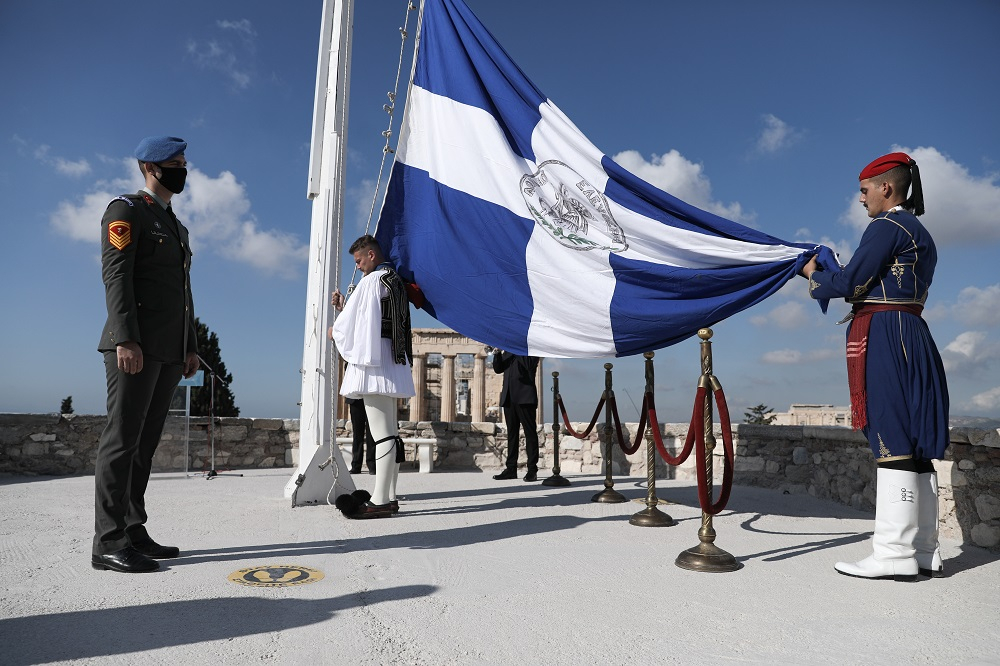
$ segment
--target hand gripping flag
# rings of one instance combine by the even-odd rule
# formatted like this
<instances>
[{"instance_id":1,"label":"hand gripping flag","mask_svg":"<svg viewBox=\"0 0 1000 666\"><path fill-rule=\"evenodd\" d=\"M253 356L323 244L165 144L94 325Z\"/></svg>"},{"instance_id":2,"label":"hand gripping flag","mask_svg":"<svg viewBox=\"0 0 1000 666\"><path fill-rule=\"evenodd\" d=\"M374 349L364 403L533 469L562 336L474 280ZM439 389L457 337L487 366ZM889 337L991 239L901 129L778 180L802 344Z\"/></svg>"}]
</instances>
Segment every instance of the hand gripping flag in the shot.
<instances>
[{"instance_id":1,"label":"hand gripping flag","mask_svg":"<svg viewBox=\"0 0 1000 666\"><path fill-rule=\"evenodd\" d=\"M471 338L525 356L589 358L632 355L675 344L773 294L817 252L824 267L837 267L833 252L823 246L789 243L688 205L631 174L599 151L525 75L461 0L425 0L417 56L395 160L375 235L404 278L419 283L427 299L423 308L443 323Z\"/></svg>"}]
</instances>

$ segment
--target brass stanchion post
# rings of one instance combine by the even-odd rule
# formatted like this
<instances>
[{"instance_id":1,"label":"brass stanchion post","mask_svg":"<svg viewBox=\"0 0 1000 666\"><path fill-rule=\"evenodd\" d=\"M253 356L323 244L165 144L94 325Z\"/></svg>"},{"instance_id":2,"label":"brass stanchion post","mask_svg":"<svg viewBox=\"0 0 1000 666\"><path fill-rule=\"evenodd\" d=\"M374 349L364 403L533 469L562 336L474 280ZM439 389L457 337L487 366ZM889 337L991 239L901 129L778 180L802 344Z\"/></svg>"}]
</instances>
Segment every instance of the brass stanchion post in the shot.
<instances>
[{"instance_id":1,"label":"brass stanchion post","mask_svg":"<svg viewBox=\"0 0 1000 666\"><path fill-rule=\"evenodd\" d=\"M614 396L612 386L612 364L607 362L604 367L606 371L604 396L606 413L604 430L606 446L605 453L605 489L593 496L591 501L605 503L618 503L624 502L628 500L613 488L614 484L612 476L612 456L614 449L612 417L612 400Z\"/></svg>"},{"instance_id":2,"label":"brass stanchion post","mask_svg":"<svg viewBox=\"0 0 1000 666\"><path fill-rule=\"evenodd\" d=\"M646 465L647 469L647 487L646 508L634 514L629 520L630 524L638 526L671 526L676 524L673 518L657 508L659 501L656 495L655 480L655 446L652 432L652 428L658 428L659 424L651 421L647 423L648 430L646 443L647 447ZM651 395L654 389L653 352L645 352L644 356L646 360L645 367L646 395Z\"/></svg>"},{"instance_id":3,"label":"brass stanchion post","mask_svg":"<svg viewBox=\"0 0 1000 666\"><path fill-rule=\"evenodd\" d=\"M552 372L553 382L553 425L552 429L553 435L553 460L552 475L542 481L542 485L549 486L562 487L571 485L570 481L560 475L559 439L560 425L560 399L558 378L559 374L556 370Z\"/></svg>"},{"instance_id":4,"label":"brass stanchion post","mask_svg":"<svg viewBox=\"0 0 1000 666\"><path fill-rule=\"evenodd\" d=\"M700 543L684 551L676 558L675 563L678 567L694 571L709 572L729 572L738 570L742 565L736 561L734 557L714 544L716 533L713 526L713 516L702 509L702 526L698 532ZM715 443L713 428L713 414L712 399L713 391L719 387L718 383L713 374L711 344L710 339L714 333L709 327L698 330L698 335L701 340L701 356L702 374L698 387L706 387L704 415L705 464L707 469L706 476L706 491L711 499L713 482L713 454Z\"/></svg>"}]
</instances>

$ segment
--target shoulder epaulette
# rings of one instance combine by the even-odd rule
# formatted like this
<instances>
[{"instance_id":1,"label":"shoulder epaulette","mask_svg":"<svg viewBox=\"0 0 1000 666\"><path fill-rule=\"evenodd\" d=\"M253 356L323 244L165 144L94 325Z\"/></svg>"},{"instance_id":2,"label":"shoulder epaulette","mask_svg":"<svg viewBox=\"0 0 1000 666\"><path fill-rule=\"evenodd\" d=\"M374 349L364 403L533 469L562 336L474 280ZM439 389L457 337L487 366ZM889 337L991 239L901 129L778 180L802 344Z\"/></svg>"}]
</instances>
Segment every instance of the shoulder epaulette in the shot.
<instances>
[{"instance_id":1,"label":"shoulder epaulette","mask_svg":"<svg viewBox=\"0 0 1000 666\"><path fill-rule=\"evenodd\" d=\"M120 195L114 198L109 202L108 206L119 200L123 201L129 205L130 207L134 207L136 203L142 200L144 198L142 196L135 194L128 194L126 195Z\"/></svg>"}]
</instances>

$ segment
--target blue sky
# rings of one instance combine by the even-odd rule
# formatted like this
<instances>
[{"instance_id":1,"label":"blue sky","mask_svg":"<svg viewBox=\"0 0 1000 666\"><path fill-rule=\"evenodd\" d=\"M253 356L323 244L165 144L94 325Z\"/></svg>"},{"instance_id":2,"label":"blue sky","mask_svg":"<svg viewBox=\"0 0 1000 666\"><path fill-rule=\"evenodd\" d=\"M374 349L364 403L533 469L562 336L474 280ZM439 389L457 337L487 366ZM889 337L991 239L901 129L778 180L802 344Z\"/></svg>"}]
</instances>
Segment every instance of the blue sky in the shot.
<instances>
[{"instance_id":1,"label":"blue sky","mask_svg":"<svg viewBox=\"0 0 1000 666\"><path fill-rule=\"evenodd\" d=\"M857 201L857 173L870 159L899 148L912 154L921 166L928 212L923 219L938 243L939 264L925 315L948 367L953 415L1000 416L1000 276L995 268L1000 246L1000 69L1000 3L984 0L826 3L776 2L667 3L658 1L469 0L469 5L534 82L596 145L634 173L686 201L787 240L824 242L848 259L868 219ZM197 315L218 334L238 405L247 417L297 417L306 294L305 270L311 207L306 188L321 1L261 2L84 3L9 0L0 5L0 187L5 235L0 257L2 292L0 412L51 412L70 394L78 413L104 413L104 374L96 346L105 315L99 256L99 221L109 199L142 186L131 152L142 136L168 133L188 140L189 186L173 203L192 234L195 253L192 275ZM725 389L734 419L759 402L784 412L792 402L848 404L840 302L825 317L807 297L804 279L795 279L774 297L714 327L715 373ZM357 0L349 128L345 230L348 242L364 231L389 117L381 110L396 73L406 0ZM693 339L656 353L657 404L661 420L688 420L699 371L698 342ZM558 369L572 419L588 419L603 387L603 360L550 360L545 373ZM642 358L612 359L622 416L632 421L643 390ZM420 312L415 325L438 325Z\"/></svg>"}]
</instances>

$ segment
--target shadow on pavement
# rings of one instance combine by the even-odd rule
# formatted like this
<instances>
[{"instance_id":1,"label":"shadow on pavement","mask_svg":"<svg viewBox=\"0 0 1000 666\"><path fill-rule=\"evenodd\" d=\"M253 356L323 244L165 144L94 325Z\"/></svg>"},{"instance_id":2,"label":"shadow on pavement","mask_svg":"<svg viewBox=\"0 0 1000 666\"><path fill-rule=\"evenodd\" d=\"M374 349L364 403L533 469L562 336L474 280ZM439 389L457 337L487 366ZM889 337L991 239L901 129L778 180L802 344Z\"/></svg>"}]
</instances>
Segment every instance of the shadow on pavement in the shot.
<instances>
[{"instance_id":1,"label":"shadow on pavement","mask_svg":"<svg viewBox=\"0 0 1000 666\"><path fill-rule=\"evenodd\" d=\"M260 545L242 547L186 551L181 558L161 561L161 566L176 567L211 561L233 561L264 558L275 559L327 554L338 552L359 552L397 548L420 549L452 548L536 534L572 529L592 522L617 521L621 517L613 516L590 519L571 516L543 516L509 521L499 521L481 525L451 526L438 530L425 530L365 537L352 540L322 541ZM384 520L399 520L392 518Z\"/></svg>"},{"instance_id":2,"label":"shadow on pavement","mask_svg":"<svg viewBox=\"0 0 1000 666\"><path fill-rule=\"evenodd\" d=\"M855 532L786 532L772 531L759 528L753 524L763 518L764 514L757 514L741 523L741 529L762 534L827 537L831 538L802 542L794 545L737 557L738 561L744 562L753 559L760 559L764 561L779 561L814 552L831 548L837 548L851 544L865 541L870 537L869 533L859 534Z\"/></svg>"},{"instance_id":3,"label":"shadow on pavement","mask_svg":"<svg viewBox=\"0 0 1000 666\"><path fill-rule=\"evenodd\" d=\"M0 641L4 646L2 661L7 666L96 658L275 632L323 622L337 614L358 607L426 596L435 592L438 587L430 585L410 585L380 590L366 590L363 599L357 594L316 600L300 599L272 599L252 597L201 599L42 615L0 620Z\"/></svg>"}]
</instances>

